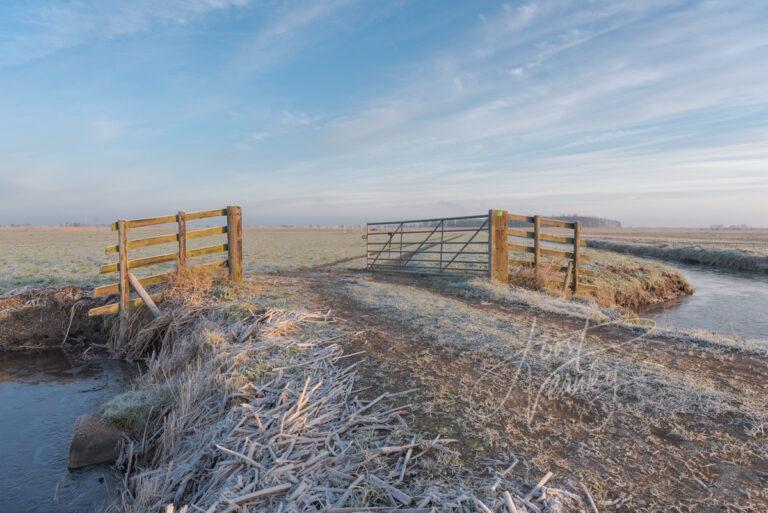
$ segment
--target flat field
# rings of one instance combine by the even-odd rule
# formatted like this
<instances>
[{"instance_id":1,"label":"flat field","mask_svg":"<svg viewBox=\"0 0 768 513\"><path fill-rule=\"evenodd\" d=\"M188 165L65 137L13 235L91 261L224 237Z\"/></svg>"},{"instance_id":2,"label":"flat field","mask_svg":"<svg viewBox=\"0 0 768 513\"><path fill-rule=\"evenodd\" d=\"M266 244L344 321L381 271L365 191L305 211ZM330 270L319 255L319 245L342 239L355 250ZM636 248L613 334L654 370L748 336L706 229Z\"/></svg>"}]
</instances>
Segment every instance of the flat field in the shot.
<instances>
[{"instance_id":1,"label":"flat field","mask_svg":"<svg viewBox=\"0 0 768 513\"><path fill-rule=\"evenodd\" d=\"M692 246L699 246L703 248L737 250L756 255L768 256L768 229L702 229L680 228L588 228L583 231L587 238L630 244L668 245L673 247Z\"/></svg>"},{"instance_id":2,"label":"flat field","mask_svg":"<svg viewBox=\"0 0 768 513\"><path fill-rule=\"evenodd\" d=\"M116 281L116 274L98 274L99 265L116 261L116 253L106 254L104 248L116 243L116 233L105 227L59 228L36 227L32 228L0 228L0 293L26 286L40 287L70 285L86 286L107 284ZM244 233L244 267L246 272L270 273L280 271L293 271L322 266L340 266L346 268L362 268L365 264L364 254L366 250L362 229L278 228L245 228ZM671 299L690 292L681 275L663 265L613 253L588 249L587 253L592 260L588 267L595 271L595 277L587 279L596 289L588 294L602 306L634 307ZM517 273L513 283L524 287L547 291L551 294L560 295L563 289L563 273L555 273L549 283L544 284L526 279L525 273ZM172 243L131 250L130 257L134 258L176 252L176 244ZM188 241L189 249L226 242L226 235ZM172 229L140 229L132 232L131 240L170 233ZM172 263L136 269L137 276L145 276L171 269ZM193 263L205 263L224 259L222 253L194 258ZM435 265L438 257L432 252L418 258L433 258ZM485 259L485 255L471 255L465 258Z\"/></svg>"},{"instance_id":3,"label":"flat field","mask_svg":"<svg viewBox=\"0 0 768 513\"><path fill-rule=\"evenodd\" d=\"M107 227L61 228L35 227L31 228L0 228L0 293L23 286L89 285L110 283L116 279L114 274L98 275L99 266L116 260L116 254L105 254L104 248L117 243L116 234ZM366 252L361 229L245 228L244 233L244 265L246 272L271 272L332 264L340 260L352 267L362 265L364 259L353 260ZM167 244L130 252L136 257L173 252L176 245ZM225 241L225 235L190 241L189 248L211 245ZM136 230L134 239L167 233L172 230ZM158 272L159 266L141 269L140 275ZM208 260L204 257L195 260L201 262L222 259L222 255L213 255Z\"/></svg>"}]
</instances>

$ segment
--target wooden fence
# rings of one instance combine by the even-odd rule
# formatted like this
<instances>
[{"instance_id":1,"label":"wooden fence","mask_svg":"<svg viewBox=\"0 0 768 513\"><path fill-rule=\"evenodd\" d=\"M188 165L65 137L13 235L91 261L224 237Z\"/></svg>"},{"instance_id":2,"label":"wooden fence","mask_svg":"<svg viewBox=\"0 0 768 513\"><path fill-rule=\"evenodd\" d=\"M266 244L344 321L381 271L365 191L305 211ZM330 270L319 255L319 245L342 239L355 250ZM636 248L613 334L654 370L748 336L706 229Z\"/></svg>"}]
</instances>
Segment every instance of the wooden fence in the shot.
<instances>
[{"instance_id":1,"label":"wooden fence","mask_svg":"<svg viewBox=\"0 0 768 513\"><path fill-rule=\"evenodd\" d=\"M136 277L131 271L136 268L174 262L177 269L192 268L228 268L230 278L237 283L242 282L242 215L240 206L229 206L223 209L187 213L182 212L172 215L130 220L119 220L111 225L112 231L117 231L118 243L105 249L106 254L118 253L118 262L101 265L99 273L118 273L118 282L98 287L94 290L94 297L119 295L119 301L89 310L89 317L119 313L119 338L124 338L129 308L145 305L155 314L160 313L154 302L162 298L162 291L151 296L144 288L169 281L176 269L140 278ZM127 234L134 228L177 223L177 232L131 240ZM178 243L178 251L152 256L129 259L129 250L167 243ZM186 242L221 234L227 234L227 243L189 249ZM186 222L226 216L227 225L187 230ZM228 253L226 260L206 264L190 265L191 258L223 252ZM138 297L131 299L131 287L137 292Z\"/></svg>"},{"instance_id":2,"label":"wooden fence","mask_svg":"<svg viewBox=\"0 0 768 513\"><path fill-rule=\"evenodd\" d=\"M537 216L528 216L510 213L503 210L491 210L489 214L491 222L491 279L508 282L510 268L519 267L532 267L535 273L556 271L564 273L564 288L569 287L574 293L583 288L588 289L594 286L580 282L580 277L593 275L590 270L582 268L582 264L589 261L589 257L581 252L586 242L581 236L581 222L569 222Z\"/></svg>"},{"instance_id":3,"label":"wooden fence","mask_svg":"<svg viewBox=\"0 0 768 513\"><path fill-rule=\"evenodd\" d=\"M490 210L488 214L447 218L368 223L365 238L367 242L367 269L374 271L427 274L462 273L482 273L497 281L508 282L513 268L532 267L535 273L556 271L564 273L563 288L570 288L573 292L593 286L581 282L581 277L592 275L591 271L582 267L589 259L581 250L587 244L581 237L581 226L579 222L569 222L541 217L513 214L503 210Z\"/></svg>"}]
</instances>

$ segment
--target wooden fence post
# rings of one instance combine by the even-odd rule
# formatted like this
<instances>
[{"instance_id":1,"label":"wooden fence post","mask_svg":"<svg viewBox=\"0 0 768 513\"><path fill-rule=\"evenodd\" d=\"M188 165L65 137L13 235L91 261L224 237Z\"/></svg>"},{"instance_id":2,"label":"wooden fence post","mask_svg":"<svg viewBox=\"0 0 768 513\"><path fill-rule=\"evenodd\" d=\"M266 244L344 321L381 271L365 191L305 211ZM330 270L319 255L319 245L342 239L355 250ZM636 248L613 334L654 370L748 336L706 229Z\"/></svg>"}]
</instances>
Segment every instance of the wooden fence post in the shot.
<instances>
[{"instance_id":1,"label":"wooden fence post","mask_svg":"<svg viewBox=\"0 0 768 513\"><path fill-rule=\"evenodd\" d=\"M508 216L508 212L501 210L492 210L489 211L489 218L490 262L489 269L491 280L507 283L509 279Z\"/></svg>"},{"instance_id":2,"label":"wooden fence post","mask_svg":"<svg viewBox=\"0 0 768 513\"><path fill-rule=\"evenodd\" d=\"M539 215L534 215L534 265L535 273L538 277L540 266L540 255L541 241L540 237L541 233L541 219Z\"/></svg>"},{"instance_id":3,"label":"wooden fence post","mask_svg":"<svg viewBox=\"0 0 768 513\"><path fill-rule=\"evenodd\" d=\"M581 227L581 223L577 221L574 224L574 230L573 261L573 272L572 289L574 294L578 292L580 259L580 247L581 243L580 239Z\"/></svg>"},{"instance_id":4,"label":"wooden fence post","mask_svg":"<svg viewBox=\"0 0 768 513\"><path fill-rule=\"evenodd\" d=\"M227 211L228 256L229 275L231 280L237 283L241 283L243 278L242 261L242 221L241 208L238 206L228 206Z\"/></svg>"},{"instance_id":5,"label":"wooden fence post","mask_svg":"<svg viewBox=\"0 0 768 513\"><path fill-rule=\"evenodd\" d=\"M128 241L127 232L127 225L125 220L118 220L118 249L119 261L118 265L119 279L118 283L119 293L118 340L119 344L124 344L127 333L129 310L130 286L128 272L128 256L127 245Z\"/></svg>"},{"instance_id":6,"label":"wooden fence post","mask_svg":"<svg viewBox=\"0 0 768 513\"><path fill-rule=\"evenodd\" d=\"M180 210L177 215L178 223L178 269L181 270L186 268L187 264L187 255L186 232L186 213Z\"/></svg>"}]
</instances>

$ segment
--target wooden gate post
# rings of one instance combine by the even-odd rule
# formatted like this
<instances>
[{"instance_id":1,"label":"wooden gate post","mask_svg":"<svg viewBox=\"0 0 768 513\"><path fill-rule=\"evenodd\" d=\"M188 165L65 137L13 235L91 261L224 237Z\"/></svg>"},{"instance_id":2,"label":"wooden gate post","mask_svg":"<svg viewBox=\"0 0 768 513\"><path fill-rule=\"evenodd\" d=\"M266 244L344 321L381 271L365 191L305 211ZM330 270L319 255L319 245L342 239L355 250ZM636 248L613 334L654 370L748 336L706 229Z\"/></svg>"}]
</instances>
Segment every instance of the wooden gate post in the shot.
<instances>
[{"instance_id":1,"label":"wooden gate post","mask_svg":"<svg viewBox=\"0 0 768 513\"><path fill-rule=\"evenodd\" d=\"M507 284L509 279L508 234L508 212L503 210L492 210L489 211L489 246L490 259L489 268L490 278L494 281L499 281Z\"/></svg>"},{"instance_id":2,"label":"wooden gate post","mask_svg":"<svg viewBox=\"0 0 768 513\"><path fill-rule=\"evenodd\" d=\"M118 266L119 278L118 283L119 295L118 336L120 345L124 343L127 333L129 310L130 289L127 246L128 242L127 231L127 224L125 220L118 220L118 251L119 259Z\"/></svg>"},{"instance_id":3,"label":"wooden gate post","mask_svg":"<svg viewBox=\"0 0 768 513\"><path fill-rule=\"evenodd\" d=\"M534 218L534 268L537 278L539 274L541 260L540 256L541 240L541 218L539 215L535 215Z\"/></svg>"},{"instance_id":4,"label":"wooden gate post","mask_svg":"<svg viewBox=\"0 0 768 513\"><path fill-rule=\"evenodd\" d=\"M573 263L573 271L572 290L574 294L578 292L580 259L580 249L581 243L580 239L581 227L581 223L577 221L574 224L574 230Z\"/></svg>"},{"instance_id":5,"label":"wooden gate post","mask_svg":"<svg viewBox=\"0 0 768 513\"><path fill-rule=\"evenodd\" d=\"M177 215L178 225L178 270L186 269L187 261L186 226L186 213L180 210Z\"/></svg>"},{"instance_id":6,"label":"wooden gate post","mask_svg":"<svg viewBox=\"0 0 768 513\"><path fill-rule=\"evenodd\" d=\"M230 279L236 283L242 283L243 274L242 265L242 222L241 207L237 206L227 206L227 224L228 246L228 257L229 275Z\"/></svg>"}]
</instances>

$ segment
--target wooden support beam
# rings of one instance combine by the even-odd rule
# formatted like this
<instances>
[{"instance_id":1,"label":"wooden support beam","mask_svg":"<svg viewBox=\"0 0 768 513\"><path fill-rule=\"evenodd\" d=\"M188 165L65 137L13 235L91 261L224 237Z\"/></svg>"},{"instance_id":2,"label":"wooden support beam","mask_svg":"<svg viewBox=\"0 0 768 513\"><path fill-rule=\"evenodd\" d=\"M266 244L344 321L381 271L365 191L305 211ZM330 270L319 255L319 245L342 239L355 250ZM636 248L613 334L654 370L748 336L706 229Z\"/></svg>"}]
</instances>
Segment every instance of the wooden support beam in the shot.
<instances>
[{"instance_id":1,"label":"wooden support beam","mask_svg":"<svg viewBox=\"0 0 768 513\"><path fill-rule=\"evenodd\" d=\"M94 308L88 311L88 316L93 317L118 313L120 310L119 303L114 303ZM128 304L129 309L131 309L145 304L143 300L139 297L130 300ZM157 302L161 300L163 296L163 292L151 295L153 301Z\"/></svg>"},{"instance_id":2,"label":"wooden support beam","mask_svg":"<svg viewBox=\"0 0 768 513\"><path fill-rule=\"evenodd\" d=\"M140 279L142 286L146 287L169 281L174 272L173 270L168 272L162 273L141 278ZM93 294L93 298L108 296L119 293L119 286L116 282L112 284L100 286L95 288Z\"/></svg>"},{"instance_id":3,"label":"wooden support beam","mask_svg":"<svg viewBox=\"0 0 768 513\"><path fill-rule=\"evenodd\" d=\"M229 278L236 283L241 283L243 278L242 261L242 219L241 208L238 206L228 206L226 210L227 214L227 224L228 246L229 254L228 258L229 266Z\"/></svg>"},{"instance_id":4,"label":"wooden support beam","mask_svg":"<svg viewBox=\"0 0 768 513\"><path fill-rule=\"evenodd\" d=\"M572 258L573 264L573 272L572 289L574 294L578 292L579 286L579 269L582 258L580 252L581 222L574 222L574 241Z\"/></svg>"},{"instance_id":5,"label":"wooden support beam","mask_svg":"<svg viewBox=\"0 0 768 513\"><path fill-rule=\"evenodd\" d=\"M540 269L541 251L541 217L537 214L534 218L534 253L533 251L534 259L534 268L537 275L538 275Z\"/></svg>"},{"instance_id":6,"label":"wooden support beam","mask_svg":"<svg viewBox=\"0 0 768 513\"><path fill-rule=\"evenodd\" d=\"M161 313L159 309L154 302L151 297L144 288L140 282L132 272L128 272L128 276L131 286L133 286L144 303L149 309L155 317L159 317Z\"/></svg>"},{"instance_id":7,"label":"wooden support beam","mask_svg":"<svg viewBox=\"0 0 768 513\"><path fill-rule=\"evenodd\" d=\"M186 218L185 212L179 211L177 215L178 225L178 267L180 271L187 267L187 241Z\"/></svg>"},{"instance_id":8,"label":"wooden support beam","mask_svg":"<svg viewBox=\"0 0 768 513\"><path fill-rule=\"evenodd\" d=\"M498 281L504 283L508 283L509 279L509 261L508 226L509 219L508 212L501 210L489 210L489 219L490 263L489 268L490 276L493 281Z\"/></svg>"},{"instance_id":9,"label":"wooden support beam","mask_svg":"<svg viewBox=\"0 0 768 513\"><path fill-rule=\"evenodd\" d=\"M128 274L129 263L127 250L128 232L127 224L125 220L120 220L118 223L118 238L119 256L118 267L119 279L118 277L119 294L118 343L123 345L127 333L129 309L130 289Z\"/></svg>"}]
</instances>

